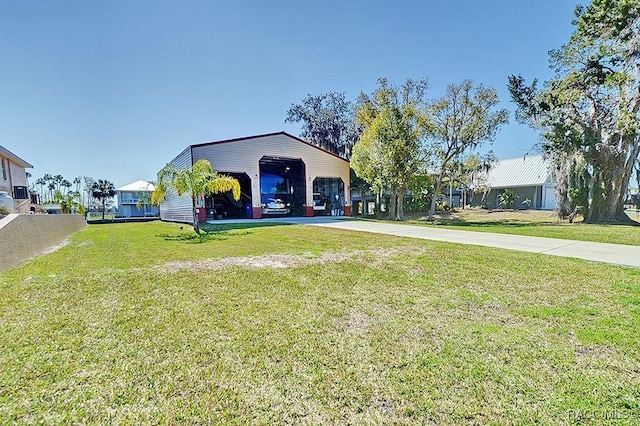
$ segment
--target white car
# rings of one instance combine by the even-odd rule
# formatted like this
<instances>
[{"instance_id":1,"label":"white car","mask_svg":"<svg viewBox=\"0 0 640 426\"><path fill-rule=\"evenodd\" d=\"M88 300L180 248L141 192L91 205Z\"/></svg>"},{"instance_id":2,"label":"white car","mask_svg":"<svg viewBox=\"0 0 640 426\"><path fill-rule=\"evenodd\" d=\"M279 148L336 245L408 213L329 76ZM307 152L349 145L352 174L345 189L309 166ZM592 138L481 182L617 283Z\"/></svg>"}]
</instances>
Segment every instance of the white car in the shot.
<instances>
[{"instance_id":1,"label":"white car","mask_svg":"<svg viewBox=\"0 0 640 426\"><path fill-rule=\"evenodd\" d=\"M263 199L262 210L262 215L276 214L280 214L285 215L290 213L290 203L286 203L282 200L277 198L267 198Z\"/></svg>"}]
</instances>

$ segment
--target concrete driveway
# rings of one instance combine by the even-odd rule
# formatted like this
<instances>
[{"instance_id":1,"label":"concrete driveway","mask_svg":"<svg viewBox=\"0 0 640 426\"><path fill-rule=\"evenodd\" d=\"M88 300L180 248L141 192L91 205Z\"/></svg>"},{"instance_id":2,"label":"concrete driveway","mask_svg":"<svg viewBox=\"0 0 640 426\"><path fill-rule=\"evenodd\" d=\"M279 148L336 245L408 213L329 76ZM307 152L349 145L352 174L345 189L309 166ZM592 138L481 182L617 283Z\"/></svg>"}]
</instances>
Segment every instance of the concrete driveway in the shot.
<instances>
[{"instance_id":1,"label":"concrete driveway","mask_svg":"<svg viewBox=\"0 0 640 426\"><path fill-rule=\"evenodd\" d=\"M290 223L374 233L422 239L499 248L558 256L583 259L587 260L640 268L640 246L623 245L537 237L456 230L431 227L357 220L353 218L328 216L326 217L300 218L283 218L261 219L266 222L273 222ZM256 219L247 219L234 221L230 220L222 223L256 223Z\"/></svg>"}]
</instances>

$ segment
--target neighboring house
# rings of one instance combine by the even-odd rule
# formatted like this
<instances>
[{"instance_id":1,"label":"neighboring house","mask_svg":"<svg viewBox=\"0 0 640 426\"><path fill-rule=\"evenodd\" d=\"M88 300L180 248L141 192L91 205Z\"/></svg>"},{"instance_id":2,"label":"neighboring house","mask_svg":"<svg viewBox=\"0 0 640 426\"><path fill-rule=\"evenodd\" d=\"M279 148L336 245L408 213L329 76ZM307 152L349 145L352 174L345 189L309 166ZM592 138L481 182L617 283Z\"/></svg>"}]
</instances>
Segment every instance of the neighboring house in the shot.
<instances>
[{"instance_id":1,"label":"neighboring house","mask_svg":"<svg viewBox=\"0 0 640 426\"><path fill-rule=\"evenodd\" d=\"M522 203L526 200L530 201L528 208L544 210L552 210L556 207L555 184L552 178L550 164L542 155L538 155L497 161L487 173L480 176L471 185L475 192L469 204L494 209L500 207L498 197L504 190L509 189L516 193L518 197L513 208L527 208L527 205Z\"/></svg>"},{"instance_id":2,"label":"neighboring house","mask_svg":"<svg viewBox=\"0 0 640 426\"><path fill-rule=\"evenodd\" d=\"M235 200L228 194L219 194L199 200L198 214L201 221L228 218L259 218L270 215L307 216L334 214L341 215L351 215L350 176L349 161L285 132L279 132L254 136L190 145L169 163L179 168L191 167L197 160L204 159L209 160L217 172L232 176L239 181L241 188L241 200ZM191 200L188 195L178 196L170 192L160 207L161 220L184 222L192 222Z\"/></svg>"},{"instance_id":3,"label":"neighboring house","mask_svg":"<svg viewBox=\"0 0 640 426\"><path fill-rule=\"evenodd\" d=\"M33 168L33 166L8 150L0 145L0 192L6 192L8 196L13 197L13 211L21 213L29 213L31 205L26 172L25 168Z\"/></svg>"},{"instance_id":4,"label":"neighboring house","mask_svg":"<svg viewBox=\"0 0 640 426\"><path fill-rule=\"evenodd\" d=\"M116 189L116 195L118 206L117 215L121 217L157 217L159 213L158 207L154 206L150 204L151 194L156 187L151 183L143 180L139 180Z\"/></svg>"}]
</instances>

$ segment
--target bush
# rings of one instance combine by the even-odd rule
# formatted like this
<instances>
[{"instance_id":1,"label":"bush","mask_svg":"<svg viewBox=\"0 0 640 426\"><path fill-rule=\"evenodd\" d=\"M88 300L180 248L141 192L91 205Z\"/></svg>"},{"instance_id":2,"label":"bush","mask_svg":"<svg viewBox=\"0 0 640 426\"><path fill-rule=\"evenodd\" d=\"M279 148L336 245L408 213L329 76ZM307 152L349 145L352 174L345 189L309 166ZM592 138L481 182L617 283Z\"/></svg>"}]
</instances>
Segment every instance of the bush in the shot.
<instances>
[{"instance_id":1,"label":"bush","mask_svg":"<svg viewBox=\"0 0 640 426\"><path fill-rule=\"evenodd\" d=\"M509 189L505 189L498 197L499 203L499 207L507 209L511 209L517 200L518 196L515 192Z\"/></svg>"}]
</instances>

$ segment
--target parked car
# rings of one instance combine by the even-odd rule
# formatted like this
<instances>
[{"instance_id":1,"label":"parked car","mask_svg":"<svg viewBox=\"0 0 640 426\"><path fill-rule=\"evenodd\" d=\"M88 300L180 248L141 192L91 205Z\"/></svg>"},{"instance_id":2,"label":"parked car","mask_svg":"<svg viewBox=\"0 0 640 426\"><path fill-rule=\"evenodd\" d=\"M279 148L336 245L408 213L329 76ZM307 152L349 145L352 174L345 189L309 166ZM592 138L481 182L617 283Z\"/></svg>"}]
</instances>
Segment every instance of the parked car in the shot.
<instances>
[{"instance_id":1,"label":"parked car","mask_svg":"<svg viewBox=\"0 0 640 426\"><path fill-rule=\"evenodd\" d=\"M280 198L262 197L262 215L287 215L290 213L290 209L291 205Z\"/></svg>"}]
</instances>

